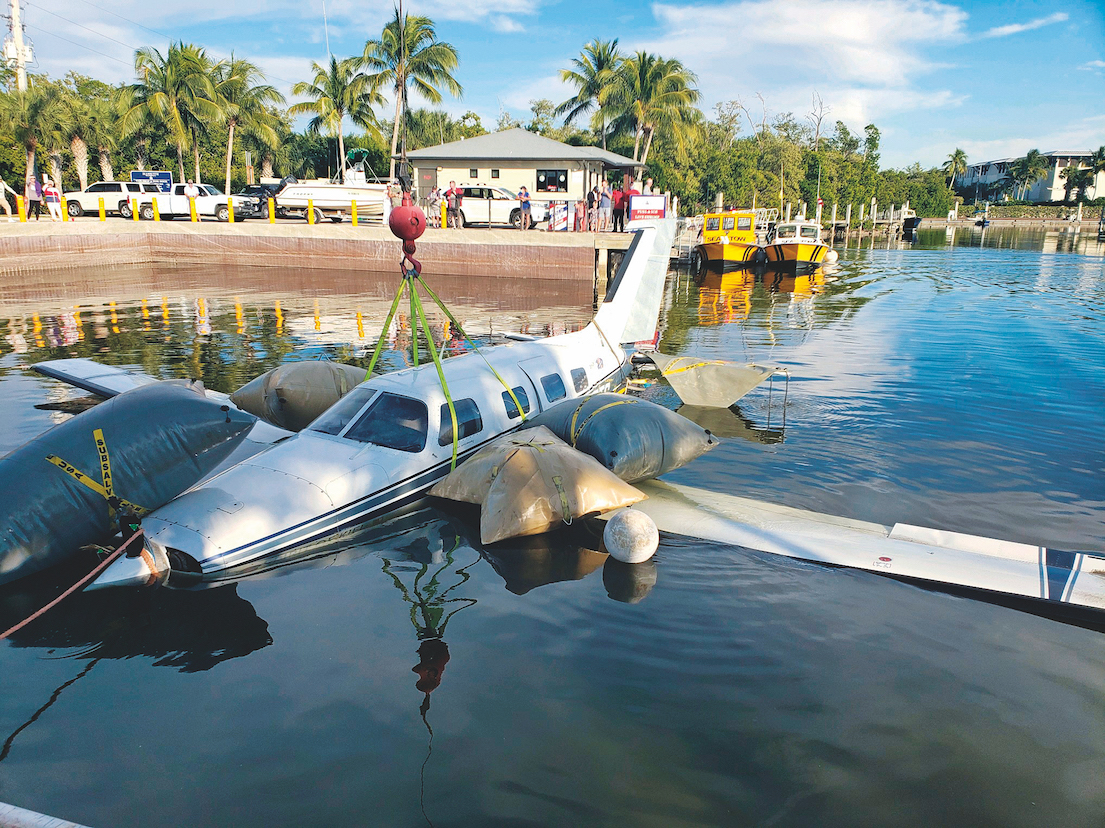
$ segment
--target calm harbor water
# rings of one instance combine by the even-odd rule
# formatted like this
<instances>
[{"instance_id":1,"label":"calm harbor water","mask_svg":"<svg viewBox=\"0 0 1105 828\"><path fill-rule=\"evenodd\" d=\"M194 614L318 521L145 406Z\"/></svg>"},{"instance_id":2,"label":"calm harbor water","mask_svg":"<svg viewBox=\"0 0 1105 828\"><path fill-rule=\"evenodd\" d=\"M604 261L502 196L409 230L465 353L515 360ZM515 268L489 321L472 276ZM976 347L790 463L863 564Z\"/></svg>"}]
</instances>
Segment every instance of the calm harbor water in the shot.
<instances>
[{"instance_id":1,"label":"calm harbor water","mask_svg":"<svg viewBox=\"0 0 1105 828\"><path fill-rule=\"evenodd\" d=\"M93 825L986 825L1099 825L1105 805L1105 637L1099 632L978 600L730 547L665 538L652 564L630 569L606 560L588 529L483 550L468 515L425 509L363 535L342 538L304 560L202 590L80 595L0 646L0 800ZM669 480L879 522L903 521L1066 548L1105 550L1105 251L1084 234L939 230L899 249L865 243L844 251L833 273L797 278L672 273L662 349L669 353L777 364L791 375L750 393L732 412L693 415L727 439ZM36 360L81 355L170 376L201 376L209 387L227 391L287 358L361 359L378 334L394 282L390 275L247 269L206 273L196 268L75 273L0 286L0 452L9 451L68 414L41 408L82 394L26 370ZM433 281L473 334L557 332L584 324L591 314L592 288L539 282ZM34 609L66 572L0 592L0 627ZM403 320L388 333L390 365L402 364L409 337ZM647 395L675 407L669 388L654 385Z\"/></svg>"}]
</instances>

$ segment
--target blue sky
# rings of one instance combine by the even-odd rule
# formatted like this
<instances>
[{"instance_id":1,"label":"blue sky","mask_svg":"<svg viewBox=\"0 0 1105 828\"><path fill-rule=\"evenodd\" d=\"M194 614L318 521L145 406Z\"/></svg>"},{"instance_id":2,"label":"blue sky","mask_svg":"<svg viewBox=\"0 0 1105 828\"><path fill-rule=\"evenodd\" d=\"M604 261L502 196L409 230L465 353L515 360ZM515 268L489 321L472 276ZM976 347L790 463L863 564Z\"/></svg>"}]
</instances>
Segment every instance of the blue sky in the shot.
<instances>
[{"instance_id":1,"label":"blue sky","mask_svg":"<svg viewBox=\"0 0 1105 828\"><path fill-rule=\"evenodd\" d=\"M717 0L598 3L586 0L407 0L407 8L435 19L440 37L458 47L464 98L443 103L455 115L474 109L491 129L502 107L523 118L531 99L544 97L559 102L570 94L557 75L591 38L618 38L626 50L645 49L680 59L697 74L706 112L718 102L737 98L758 114L761 94L770 116L787 110L803 118L816 92L830 109L828 121L840 119L856 130L873 121L881 130L883 166L937 165L958 146L975 162L1022 154L1029 150L1089 149L1105 144L1105 3L1088 0L1059 1L941 2L934 0ZM326 59L323 0L181 0L169 4L140 0L23 0L27 34L35 45L37 69L58 77L71 69L112 82L131 79L133 46L166 46L169 37L202 44L218 57L234 53L256 61L286 94L292 82L309 78L311 61ZM326 0L330 50L340 57L361 53L366 38L376 36L392 10L391 0Z\"/></svg>"}]
</instances>

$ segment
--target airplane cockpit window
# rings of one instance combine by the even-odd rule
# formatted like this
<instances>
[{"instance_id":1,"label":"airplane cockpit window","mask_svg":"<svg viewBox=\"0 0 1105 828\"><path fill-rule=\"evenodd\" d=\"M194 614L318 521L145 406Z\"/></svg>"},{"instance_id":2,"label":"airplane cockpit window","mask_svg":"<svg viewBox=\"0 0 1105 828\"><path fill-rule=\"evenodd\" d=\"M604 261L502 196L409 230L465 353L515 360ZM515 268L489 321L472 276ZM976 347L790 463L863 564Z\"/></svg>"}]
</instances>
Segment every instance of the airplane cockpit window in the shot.
<instances>
[{"instance_id":1,"label":"airplane cockpit window","mask_svg":"<svg viewBox=\"0 0 1105 828\"><path fill-rule=\"evenodd\" d=\"M514 419L519 417L520 413L516 404L510 393L505 391L501 393L507 414L508 419ZM525 389L520 385L511 389L518 402L522 407L522 411L528 414L530 410L530 403Z\"/></svg>"},{"instance_id":2,"label":"airplane cockpit window","mask_svg":"<svg viewBox=\"0 0 1105 828\"><path fill-rule=\"evenodd\" d=\"M547 399L550 403L558 401L566 396L566 389L563 380L559 374L555 373L541 377L541 383Z\"/></svg>"},{"instance_id":3,"label":"airplane cockpit window","mask_svg":"<svg viewBox=\"0 0 1105 828\"><path fill-rule=\"evenodd\" d=\"M588 383L585 369L581 368L571 369L571 376L576 393L582 393L587 387Z\"/></svg>"},{"instance_id":4,"label":"airplane cockpit window","mask_svg":"<svg viewBox=\"0 0 1105 828\"><path fill-rule=\"evenodd\" d=\"M483 427L482 417L474 400L469 398L454 401L454 408L456 415L460 440L482 431ZM447 402L441 406L440 415L441 429L440 427L439 445L443 446L451 444L453 440L452 420Z\"/></svg>"},{"instance_id":5,"label":"airplane cockpit window","mask_svg":"<svg viewBox=\"0 0 1105 828\"><path fill-rule=\"evenodd\" d=\"M426 444L428 417L427 406L421 401L383 391L349 429L344 436L349 439L407 452L418 452L423 450Z\"/></svg>"},{"instance_id":6,"label":"airplane cockpit window","mask_svg":"<svg viewBox=\"0 0 1105 828\"><path fill-rule=\"evenodd\" d=\"M309 430L334 435L339 434L374 394L375 390L365 387L357 387L348 393L321 415L309 426Z\"/></svg>"}]
</instances>

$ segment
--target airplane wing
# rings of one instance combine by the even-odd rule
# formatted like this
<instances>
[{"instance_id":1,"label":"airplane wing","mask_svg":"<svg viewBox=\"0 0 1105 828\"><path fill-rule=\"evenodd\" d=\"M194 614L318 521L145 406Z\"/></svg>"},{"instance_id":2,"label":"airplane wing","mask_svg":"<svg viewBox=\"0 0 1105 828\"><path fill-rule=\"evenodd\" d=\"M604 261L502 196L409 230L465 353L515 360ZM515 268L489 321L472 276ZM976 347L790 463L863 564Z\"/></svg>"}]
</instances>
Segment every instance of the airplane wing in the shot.
<instances>
[{"instance_id":1,"label":"airplane wing","mask_svg":"<svg viewBox=\"0 0 1105 828\"><path fill-rule=\"evenodd\" d=\"M159 379L139 371L100 364L92 360L83 358L69 358L41 362L32 366L38 373L61 381L102 397L109 398L137 387L160 381ZM280 441L294 433L259 419L246 439L246 443L266 445ZM206 389L206 395L236 408L226 394Z\"/></svg>"},{"instance_id":2,"label":"airplane wing","mask_svg":"<svg viewBox=\"0 0 1105 828\"><path fill-rule=\"evenodd\" d=\"M40 362L32 366L33 370L44 375L64 382L103 397L109 398L125 391L158 381L154 376L113 366L106 366L84 358L70 358Z\"/></svg>"}]
</instances>

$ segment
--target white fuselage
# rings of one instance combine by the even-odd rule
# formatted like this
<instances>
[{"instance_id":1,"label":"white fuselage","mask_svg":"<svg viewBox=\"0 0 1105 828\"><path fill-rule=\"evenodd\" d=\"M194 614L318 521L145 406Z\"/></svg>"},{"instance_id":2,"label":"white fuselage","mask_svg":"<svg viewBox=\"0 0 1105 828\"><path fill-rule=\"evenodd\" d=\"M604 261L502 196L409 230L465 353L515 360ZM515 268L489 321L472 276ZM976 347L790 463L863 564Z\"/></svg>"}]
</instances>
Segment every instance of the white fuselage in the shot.
<instances>
[{"instance_id":1,"label":"white fuselage","mask_svg":"<svg viewBox=\"0 0 1105 828\"><path fill-rule=\"evenodd\" d=\"M205 480L143 519L146 536L169 550L170 559L204 575L245 564L324 538L338 530L381 516L417 500L453 467L452 421L445 392L433 363L373 377L348 393L309 426ZM620 383L629 372L628 352L618 343L649 339L655 330L674 233L674 221L641 228L593 321L583 330L544 339L512 342L443 360L443 374L458 420L457 462L489 441L521 425L525 416L535 414L564 399L595 393ZM92 586L101 587L144 582L149 576L133 558L115 561Z\"/></svg>"}]
</instances>

